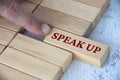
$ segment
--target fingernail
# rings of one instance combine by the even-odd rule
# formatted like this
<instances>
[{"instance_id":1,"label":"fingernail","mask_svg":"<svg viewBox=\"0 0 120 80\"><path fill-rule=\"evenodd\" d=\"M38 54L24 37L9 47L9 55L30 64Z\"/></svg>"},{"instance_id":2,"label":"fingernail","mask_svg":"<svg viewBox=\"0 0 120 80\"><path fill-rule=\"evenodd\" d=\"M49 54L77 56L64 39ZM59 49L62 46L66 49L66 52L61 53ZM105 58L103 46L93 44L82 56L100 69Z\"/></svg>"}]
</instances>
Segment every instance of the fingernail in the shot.
<instances>
[{"instance_id":1,"label":"fingernail","mask_svg":"<svg viewBox=\"0 0 120 80\"><path fill-rule=\"evenodd\" d=\"M49 34L51 29L49 25L45 23L43 25L42 23L41 29L44 34Z\"/></svg>"}]
</instances>

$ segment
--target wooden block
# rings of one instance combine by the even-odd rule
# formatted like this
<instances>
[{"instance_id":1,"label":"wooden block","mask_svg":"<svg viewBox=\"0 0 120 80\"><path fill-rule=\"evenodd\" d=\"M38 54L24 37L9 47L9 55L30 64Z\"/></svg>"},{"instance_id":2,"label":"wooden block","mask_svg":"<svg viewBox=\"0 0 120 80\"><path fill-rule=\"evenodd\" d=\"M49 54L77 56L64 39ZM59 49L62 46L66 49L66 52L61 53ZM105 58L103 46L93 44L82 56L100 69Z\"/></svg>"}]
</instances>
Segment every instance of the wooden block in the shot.
<instances>
[{"instance_id":1,"label":"wooden block","mask_svg":"<svg viewBox=\"0 0 120 80\"><path fill-rule=\"evenodd\" d=\"M101 9L101 13L103 14L108 6L110 2L110 0L74 0L80 2L81 2L85 4L87 4L93 6L94 6Z\"/></svg>"},{"instance_id":2,"label":"wooden block","mask_svg":"<svg viewBox=\"0 0 120 80\"><path fill-rule=\"evenodd\" d=\"M99 14L100 13L100 9L96 7L85 4L72 0L43 0L43 3L42 1L41 6L47 7L51 9L53 9L64 13L80 18L91 22L95 22L94 21Z\"/></svg>"},{"instance_id":3,"label":"wooden block","mask_svg":"<svg viewBox=\"0 0 120 80\"><path fill-rule=\"evenodd\" d=\"M18 32L19 31L21 27L10 21L0 16L0 26L1 26L8 29Z\"/></svg>"},{"instance_id":4,"label":"wooden block","mask_svg":"<svg viewBox=\"0 0 120 80\"><path fill-rule=\"evenodd\" d=\"M36 78L35 78L31 76L19 71L4 65L0 63L0 80L41 80Z\"/></svg>"},{"instance_id":5,"label":"wooden block","mask_svg":"<svg viewBox=\"0 0 120 80\"><path fill-rule=\"evenodd\" d=\"M36 5L28 2L25 2L21 4L21 7L25 9L27 11L31 13L34 9L35 9Z\"/></svg>"},{"instance_id":6,"label":"wooden block","mask_svg":"<svg viewBox=\"0 0 120 80\"><path fill-rule=\"evenodd\" d=\"M5 46L8 45L8 44L16 34L17 33L10 30L5 29L1 27L0 28L0 44L5 45Z\"/></svg>"},{"instance_id":7,"label":"wooden block","mask_svg":"<svg viewBox=\"0 0 120 80\"><path fill-rule=\"evenodd\" d=\"M0 46L0 55L3 50L4 50L5 46L1 45Z\"/></svg>"},{"instance_id":8,"label":"wooden block","mask_svg":"<svg viewBox=\"0 0 120 80\"><path fill-rule=\"evenodd\" d=\"M109 2L109 0L75 0L75 1L81 2L85 4L86 4L97 7L98 8L102 9L105 4Z\"/></svg>"},{"instance_id":9,"label":"wooden block","mask_svg":"<svg viewBox=\"0 0 120 80\"><path fill-rule=\"evenodd\" d=\"M86 4L93 6L94 6L100 9L100 11L98 15L92 23L93 27L92 25L93 29L97 24L106 10L108 8L110 1L111 0L75 0L75 1Z\"/></svg>"},{"instance_id":10,"label":"wooden block","mask_svg":"<svg viewBox=\"0 0 120 80\"><path fill-rule=\"evenodd\" d=\"M21 28L21 27L10 21L0 16L0 26L1 26L8 29L18 32ZM36 6L33 4L26 2L22 4L21 3L21 7L22 7L29 12L32 12Z\"/></svg>"},{"instance_id":11,"label":"wooden block","mask_svg":"<svg viewBox=\"0 0 120 80\"><path fill-rule=\"evenodd\" d=\"M36 4L41 4L39 3L43 0L28 0L28 1L33 3Z\"/></svg>"},{"instance_id":12,"label":"wooden block","mask_svg":"<svg viewBox=\"0 0 120 80\"><path fill-rule=\"evenodd\" d=\"M25 73L33 76L42 80L58 80L61 76L62 72L61 68L57 66L41 60L36 58L24 53L13 49L8 47L3 53L0 57L0 63L4 64L5 65L9 66L13 68L21 71Z\"/></svg>"},{"instance_id":13,"label":"wooden block","mask_svg":"<svg viewBox=\"0 0 120 80\"><path fill-rule=\"evenodd\" d=\"M72 60L72 53L69 52L55 47L39 41L33 39L28 37L21 34L18 34L11 43L10 46L11 47L19 50L33 56L48 62L56 65L60 67L62 67L63 71L65 71L68 67ZM27 47L28 46L30 47Z\"/></svg>"},{"instance_id":14,"label":"wooden block","mask_svg":"<svg viewBox=\"0 0 120 80\"><path fill-rule=\"evenodd\" d=\"M65 49L74 53L74 56L75 58L87 63L92 64L90 65L94 65L100 67L101 67L105 61L108 55L109 51L109 47L106 45L99 43L95 41L90 40L86 38L81 37L67 32L57 29L53 28L50 34L47 36L46 37L44 40L44 42L51 44L55 46L57 46L61 48Z\"/></svg>"},{"instance_id":15,"label":"wooden block","mask_svg":"<svg viewBox=\"0 0 120 80\"><path fill-rule=\"evenodd\" d=\"M102 11L100 12L102 16L103 14L107 8L110 2L110 0L74 0L79 2L82 3L87 4L93 6L94 6L100 9Z\"/></svg>"},{"instance_id":16,"label":"wooden block","mask_svg":"<svg viewBox=\"0 0 120 80\"><path fill-rule=\"evenodd\" d=\"M77 18L70 15L65 14L51 9L41 6L40 6L35 10L34 15L35 15L40 19L45 22L53 26L54 27L62 29L69 32L83 36L88 36L92 30L91 23L92 22L86 21L82 19Z\"/></svg>"}]
</instances>

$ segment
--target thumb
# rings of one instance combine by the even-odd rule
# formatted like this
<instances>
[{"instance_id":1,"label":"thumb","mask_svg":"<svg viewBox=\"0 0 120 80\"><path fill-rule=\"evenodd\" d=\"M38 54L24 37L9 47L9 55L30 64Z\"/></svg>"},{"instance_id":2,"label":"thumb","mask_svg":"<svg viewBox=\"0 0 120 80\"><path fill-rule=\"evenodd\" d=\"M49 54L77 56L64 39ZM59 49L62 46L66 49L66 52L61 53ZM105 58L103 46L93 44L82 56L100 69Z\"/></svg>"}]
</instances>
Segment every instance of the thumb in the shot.
<instances>
[{"instance_id":1,"label":"thumb","mask_svg":"<svg viewBox=\"0 0 120 80\"><path fill-rule=\"evenodd\" d=\"M18 3L14 0L0 0L0 15L17 24L24 27L24 28L33 33L39 35L45 35L49 34L50 30L51 30L49 26L41 21L39 20L31 14L26 11L20 7Z\"/></svg>"}]
</instances>

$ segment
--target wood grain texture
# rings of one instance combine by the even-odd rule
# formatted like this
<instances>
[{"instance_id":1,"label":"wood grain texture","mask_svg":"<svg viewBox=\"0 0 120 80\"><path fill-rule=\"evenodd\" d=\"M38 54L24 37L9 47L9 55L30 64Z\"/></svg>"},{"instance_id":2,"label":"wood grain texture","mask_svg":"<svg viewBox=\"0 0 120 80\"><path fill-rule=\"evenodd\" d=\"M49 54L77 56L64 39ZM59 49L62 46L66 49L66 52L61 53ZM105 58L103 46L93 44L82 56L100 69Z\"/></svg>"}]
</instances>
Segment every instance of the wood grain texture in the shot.
<instances>
[{"instance_id":1,"label":"wood grain texture","mask_svg":"<svg viewBox=\"0 0 120 80\"><path fill-rule=\"evenodd\" d=\"M56 66L41 60L36 58L24 53L13 49L8 47L3 53L0 57L0 63L4 64L13 68L21 71L25 73L33 76L40 79L45 80L57 80L61 77L62 71L60 67Z\"/></svg>"},{"instance_id":2,"label":"wood grain texture","mask_svg":"<svg viewBox=\"0 0 120 80\"><path fill-rule=\"evenodd\" d=\"M27 11L31 13L34 9L35 9L36 5L28 2L25 2L21 4L21 7Z\"/></svg>"},{"instance_id":3,"label":"wood grain texture","mask_svg":"<svg viewBox=\"0 0 120 80\"><path fill-rule=\"evenodd\" d=\"M10 21L0 16L0 26L1 26L8 29L18 32L19 31L21 27Z\"/></svg>"},{"instance_id":4,"label":"wood grain texture","mask_svg":"<svg viewBox=\"0 0 120 80\"><path fill-rule=\"evenodd\" d=\"M111 0L104 0L103 3L102 8L101 6L100 11L98 15L94 21L93 21L92 26L94 29L96 25L97 25L104 13L107 9L109 7L110 1ZM98 3L97 5L99 5ZM98 2L99 2L99 1L98 0ZM101 0L101 2L102 2L102 1ZM105 1L105 2L104 3L104 1Z\"/></svg>"},{"instance_id":5,"label":"wood grain texture","mask_svg":"<svg viewBox=\"0 0 120 80\"><path fill-rule=\"evenodd\" d=\"M18 32L21 28L19 25L17 25L14 23L0 16L0 26L1 26L8 29ZM34 9L36 6L36 5L26 2L22 4L21 3L21 7L25 9L27 11L31 13Z\"/></svg>"},{"instance_id":6,"label":"wood grain texture","mask_svg":"<svg viewBox=\"0 0 120 80\"><path fill-rule=\"evenodd\" d=\"M39 3L43 0L28 0L28 1L33 3L36 4L41 4Z\"/></svg>"},{"instance_id":7,"label":"wood grain texture","mask_svg":"<svg viewBox=\"0 0 120 80\"><path fill-rule=\"evenodd\" d=\"M10 30L5 29L1 27L0 28L0 44L5 45L5 46L8 45L8 44L13 38L16 34L17 33Z\"/></svg>"},{"instance_id":8,"label":"wood grain texture","mask_svg":"<svg viewBox=\"0 0 120 80\"><path fill-rule=\"evenodd\" d=\"M68 67L70 64L72 60L72 53L69 52L55 47L39 41L33 39L28 37L21 34L18 34L11 43L10 46L11 47L17 49L26 53L35 57L43 60L56 65L63 68L62 69L64 72Z\"/></svg>"},{"instance_id":9,"label":"wood grain texture","mask_svg":"<svg viewBox=\"0 0 120 80\"><path fill-rule=\"evenodd\" d=\"M0 46L0 55L3 50L4 50L5 46L1 45Z\"/></svg>"},{"instance_id":10,"label":"wood grain texture","mask_svg":"<svg viewBox=\"0 0 120 80\"><path fill-rule=\"evenodd\" d=\"M4 65L0 63L0 80L41 80L36 78L35 78L31 76L19 71Z\"/></svg>"},{"instance_id":11,"label":"wood grain texture","mask_svg":"<svg viewBox=\"0 0 120 80\"><path fill-rule=\"evenodd\" d=\"M61 12L74 16L88 21L93 22L99 14L100 13L100 9L93 6L87 5L76 1L70 0L43 0L43 3L42 1L41 6L47 7Z\"/></svg>"},{"instance_id":12,"label":"wood grain texture","mask_svg":"<svg viewBox=\"0 0 120 80\"><path fill-rule=\"evenodd\" d=\"M54 27L62 29L69 32L83 36L88 36L89 34L92 30L91 22L86 21L82 19L77 18L70 15L59 12L55 10L50 9L42 6L39 6L35 11L33 14L37 16L38 18L47 23L53 26Z\"/></svg>"},{"instance_id":13,"label":"wood grain texture","mask_svg":"<svg viewBox=\"0 0 120 80\"><path fill-rule=\"evenodd\" d=\"M109 52L109 48L108 46L95 41L90 40L86 38L81 37L67 32L57 29L53 28L50 34L47 36L46 37L44 41L45 42L51 44L55 46L57 46L61 48L65 49L74 53L74 57L77 59L81 60L82 61L90 64L93 65L100 67L102 66L105 61L105 60L107 57Z\"/></svg>"},{"instance_id":14,"label":"wood grain texture","mask_svg":"<svg viewBox=\"0 0 120 80\"><path fill-rule=\"evenodd\" d=\"M109 0L74 0L80 2L81 2L85 4L86 4L97 7L101 9L106 3L107 2L109 2Z\"/></svg>"}]
</instances>

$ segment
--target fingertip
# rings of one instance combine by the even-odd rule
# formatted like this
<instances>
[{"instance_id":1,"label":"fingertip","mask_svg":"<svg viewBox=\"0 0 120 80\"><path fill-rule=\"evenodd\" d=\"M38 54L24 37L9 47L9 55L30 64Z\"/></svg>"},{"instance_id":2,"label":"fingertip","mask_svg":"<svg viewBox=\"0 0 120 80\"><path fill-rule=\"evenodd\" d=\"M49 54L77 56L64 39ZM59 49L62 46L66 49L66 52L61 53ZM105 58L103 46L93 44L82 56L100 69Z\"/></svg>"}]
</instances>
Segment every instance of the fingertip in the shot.
<instances>
[{"instance_id":1,"label":"fingertip","mask_svg":"<svg viewBox=\"0 0 120 80\"><path fill-rule=\"evenodd\" d=\"M44 22L41 26L41 30L44 35L48 35L50 33L51 29L49 25L45 23Z\"/></svg>"}]
</instances>

